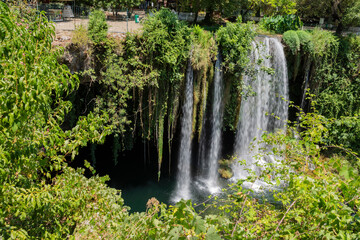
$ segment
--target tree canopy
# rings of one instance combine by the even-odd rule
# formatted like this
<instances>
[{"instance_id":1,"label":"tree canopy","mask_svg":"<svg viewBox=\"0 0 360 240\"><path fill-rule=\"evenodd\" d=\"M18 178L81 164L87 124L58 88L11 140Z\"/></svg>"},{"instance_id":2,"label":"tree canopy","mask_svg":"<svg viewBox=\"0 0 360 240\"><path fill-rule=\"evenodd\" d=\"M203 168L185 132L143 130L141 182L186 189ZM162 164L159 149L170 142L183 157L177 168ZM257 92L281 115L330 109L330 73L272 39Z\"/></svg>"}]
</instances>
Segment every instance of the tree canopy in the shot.
<instances>
[{"instance_id":1,"label":"tree canopy","mask_svg":"<svg viewBox=\"0 0 360 240\"><path fill-rule=\"evenodd\" d=\"M335 21L336 25L338 26L337 31L339 34L343 29L343 28L350 25L357 24L360 22L360 0L321 0L317 1L305 0L297 0L297 4L298 14L303 17L318 17L325 18Z\"/></svg>"}]
</instances>

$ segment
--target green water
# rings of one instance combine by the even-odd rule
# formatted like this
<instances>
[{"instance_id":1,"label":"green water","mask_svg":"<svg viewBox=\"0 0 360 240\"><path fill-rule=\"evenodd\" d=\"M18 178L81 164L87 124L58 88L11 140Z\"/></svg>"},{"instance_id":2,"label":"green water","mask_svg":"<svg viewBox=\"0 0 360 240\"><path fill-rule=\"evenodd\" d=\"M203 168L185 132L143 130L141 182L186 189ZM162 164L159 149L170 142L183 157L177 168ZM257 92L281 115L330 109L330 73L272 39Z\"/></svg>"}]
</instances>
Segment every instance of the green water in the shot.
<instances>
[{"instance_id":1,"label":"green water","mask_svg":"<svg viewBox=\"0 0 360 240\"><path fill-rule=\"evenodd\" d=\"M131 208L130 212L142 212L146 211L146 202L154 196L159 202L167 204L176 204L170 201L173 193L174 195L175 183L175 179L163 179L159 182L155 181L147 181L141 184L133 185L126 185L126 187L121 188L122 193L122 197L125 201L125 205ZM202 188L201 190L202 183L198 181L193 181L191 192L192 196L192 202L199 205L205 201L208 201L210 193ZM226 187L229 182L222 180L221 182L223 187Z\"/></svg>"},{"instance_id":2,"label":"green water","mask_svg":"<svg viewBox=\"0 0 360 240\"><path fill-rule=\"evenodd\" d=\"M136 185L129 185L122 189L122 196L124 200L126 205L131 207L131 212L142 212L146 210L146 203L150 198L155 197L159 202L169 204L171 195L173 191L175 184L174 180L168 179L164 179L159 182L153 181L148 181L142 184Z\"/></svg>"}]
</instances>

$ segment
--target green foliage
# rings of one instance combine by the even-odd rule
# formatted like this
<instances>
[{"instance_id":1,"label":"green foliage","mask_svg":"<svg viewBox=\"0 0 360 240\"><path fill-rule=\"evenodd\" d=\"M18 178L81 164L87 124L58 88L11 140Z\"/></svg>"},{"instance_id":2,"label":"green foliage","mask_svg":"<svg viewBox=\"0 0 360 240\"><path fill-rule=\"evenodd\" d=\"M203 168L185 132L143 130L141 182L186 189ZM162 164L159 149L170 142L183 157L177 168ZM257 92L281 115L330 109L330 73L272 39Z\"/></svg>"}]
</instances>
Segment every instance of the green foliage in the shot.
<instances>
[{"instance_id":1,"label":"green foliage","mask_svg":"<svg viewBox=\"0 0 360 240\"><path fill-rule=\"evenodd\" d=\"M76 87L78 83L76 77L72 77L66 67L59 65L57 59L59 53L51 50L53 27L40 15L34 19L26 19L15 10L8 14L8 21L13 23L11 30L13 37L7 34L1 43L0 58L1 65L0 70L1 81L0 88L1 94L0 99L2 103L0 109L1 123L0 128L1 132L0 136L2 149L2 153L5 157L1 159L1 166L8 171L1 174L0 181L15 179L15 172L19 175L16 181L28 181L27 174L32 175L44 168L52 161L57 161L52 144L64 141L65 136L60 127L65 114L70 110L70 103L61 99ZM39 153L40 149L47 152L47 157ZM53 134L59 136L55 139L49 136Z\"/></svg>"},{"instance_id":2,"label":"green foliage","mask_svg":"<svg viewBox=\"0 0 360 240\"><path fill-rule=\"evenodd\" d=\"M360 110L359 87L359 69L360 51L359 46L360 38L355 36L350 36L341 39L340 41L336 39L329 43L325 43L334 49L331 53L328 49L326 49L329 53L325 52L320 54L327 58L327 64L320 65L315 79L321 83L319 90L318 107L320 112L329 117L339 118L341 116L352 116L358 114Z\"/></svg>"},{"instance_id":3,"label":"green foliage","mask_svg":"<svg viewBox=\"0 0 360 240\"><path fill-rule=\"evenodd\" d=\"M288 45L291 50L291 52L295 55L296 53L300 51L300 40L296 31L291 30L284 33L283 38L284 42Z\"/></svg>"},{"instance_id":4,"label":"green foliage","mask_svg":"<svg viewBox=\"0 0 360 240\"><path fill-rule=\"evenodd\" d=\"M250 24L243 24L240 22L235 23L228 23L226 27L221 26L216 33L216 39L221 50L222 55L224 59L223 65L226 71L236 74L236 73L241 74L242 70L246 67L249 61L248 54L251 48L251 42L255 35L254 27Z\"/></svg>"},{"instance_id":5,"label":"green foliage","mask_svg":"<svg viewBox=\"0 0 360 240\"><path fill-rule=\"evenodd\" d=\"M243 87L242 76L245 69L249 68L249 53L251 49L251 43L255 35L254 27L251 23L245 24L239 22L235 23L228 23L226 27L220 27L216 34L216 39L220 48L221 53L223 57L223 66L225 73L226 82L225 93L226 98L225 103L224 125L229 127L232 131L236 128L238 115L240 109L241 97L241 92Z\"/></svg>"},{"instance_id":6,"label":"green foliage","mask_svg":"<svg viewBox=\"0 0 360 240\"><path fill-rule=\"evenodd\" d=\"M286 32L283 34L283 39L286 45L290 48L293 55L299 54L300 50L304 53L309 54L313 54L314 52L314 47L313 42L312 35L308 32L301 30L293 31L295 30L291 30Z\"/></svg>"},{"instance_id":7,"label":"green foliage","mask_svg":"<svg viewBox=\"0 0 360 240\"><path fill-rule=\"evenodd\" d=\"M192 53L191 58L192 64L195 70L206 69L207 69L212 62L212 61L216 56L218 51L215 40L212 36L212 34L208 32L203 30L200 26L196 25L192 27Z\"/></svg>"},{"instance_id":8,"label":"green foliage","mask_svg":"<svg viewBox=\"0 0 360 240\"><path fill-rule=\"evenodd\" d=\"M115 125L120 127L116 131L129 135L140 134L144 138L152 138L156 141L158 148L158 163L160 172L164 142L164 129L166 125L165 120L168 116L169 145L174 134L178 113L179 99L184 77L184 64L189 57L191 38L191 29L182 22L178 20L176 15L172 13L167 9L163 9L152 16L148 16L143 22L143 32L134 34L129 33L119 47L110 46L105 65L100 82L103 87L103 94L99 102L99 109L108 109ZM129 123L133 121L131 127L123 128L123 123ZM133 117L125 117L126 112ZM131 128L140 130L135 132ZM118 48L117 52L112 50Z\"/></svg>"},{"instance_id":9,"label":"green foliage","mask_svg":"<svg viewBox=\"0 0 360 240\"><path fill-rule=\"evenodd\" d=\"M153 63L156 65L165 64L174 69L179 68L179 64L183 62L188 56L190 33L190 29L186 27L185 23L178 20L176 15L167 9L163 9L154 15L154 17L148 17L143 24L143 33L142 37L146 43L145 54L146 54L153 58ZM181 76L178 74L171 77L171 82L180 81Z\"/></svg>"},{"instance_id":10,"label":"green foliage","mask_svg":"<svg viewBox=\"0 0 360 240\"><path fill-rule=\"evenodd\" d=\"M203 119L205 112L207 100L209 85L213 77L213 61L216 57L218 51L216 43L210 32L205 31L196 24L192 29L192 45L191 56L190 56L192 65L195 71L194 103L193 114L193 131L197 130L199 138L202 129Z\"/></svg>"},{"instance_id":11,"label":"green foliage","mask_svg":"<svg viewBox=\"0 0 360 240\"><path fill-rule=\"evenodd\" d=\"M81 24L77 26L76 26L72 36L71 41L74 44L76 44L80 46L87 46L89 43L89 39L88 32L85 26Z\"/></svg>"},{"instance_id":12,"label":"green foliage","mask_svg":"<svg viewBox=\"0 0 360 240\"><path fill-rule=\"evenodd\" d=\"M268 17L264 17L259 24L260 24L260 26L266 30L277 33L283 33L290 30L297 30L302 27L303 24L301 20L298 16L294 15L287 15L281 16L283 15L276 15L278 16Z\"/></svg>"},{"instance_id":13,"label":"green foliage","mask_svg":"<svg viewBox=\"0 0 360 240\"><path fill-rule=\"evenodd\" d=\"M10 34L11 36L13 27L13 22L11 22L9 15L9 9L7 5L5 4L1 4L0 7L1 12L0 15L1 16L0 21L0 41L3 41L7 36L5 35Z\"/></svg>"},{"instance_id":14,"label":"green foliage","mask_svg":"<svg viewBox=\"0 0 360 240\"><path fill-rule=\"evenodd\" d=\"M336 144L340 142L346 146L359 142L356 138L359 127L358 115L332 120L327 119L314 111L307 114L301 113L299 126L303 131L299 132L294 128L289 128L288 134L280 133L269 134L263 137L266 148L258 157L266 155L279 156L280 162L276 165L262 166L260 176L252 176L246 181L254 183L257 179L268 183L277 205L265 199L259 201L238 181L223 199L214 197L214 204L206 205L204 210L210 209L213 213L203 216L197 212L190 201L181 201L174 206L166 206L153 198L148 201L146 212L129 214L118 191L105 186L106 177L85 178L83 170L74 170L65 163L76 155L79 147L104 141L105 137L114 132L131 136L133 129L124 129L130 119L141 126L145 138L155 133L160 158L163 145L165 119L168 118L168 129L174 129L184 75L183 65L188 60L191 43L202 47L191 59L195 69L205 71L212 61L216 52L215 48L205 51L213 41L210 35L196 27L192 30L178 20L167 10L163 10L146 20L143 33L127 35L121 46L112 40L104 42L101 54L105 61L95 81L100 92L93 110L78 118L74 127L64 131L62 125L65 115L71 110L71 103L64 98L77 89L79 82L76 76L71 75L66 67L58 63L59 52L50 47L55 30L43 15L37 15L28 8L8 7L0 1L1 14L0 68L0 191L0 235L5 238L20 239L81 239L85 238L126 239L250 239L279 238L292 239L356 238L360 228L359 203L359 160L355 154ZM247 56L253 36L250 26L238 23L219 30L218 39L226 64L233 64L226 71L231 76L247 67ZM343 74L342 78L354 83L358 82L360 41L358 37L352 36L341 39L336 55L344 69L342 73L337 66L331 71L323 65L315 77ZM313 54L328 64L335 64L331 53L319 53L320 41L335 47L338 41L319 39ZM351 159L333 155L326 159L320 155L329 146L351 154ZM199 93L205 91L208 85L200 72L198 81ZM234 91L239 91L239 78L234 78L230 85ZM351 115L359 109L355 103L347 115ZM94 170L87 161L85 165L94 175ZM119 149L115 141L114 154ZM341 78L334 77L334 82Z\"/></svg>"},{"instance_id":15,"label":"green foliage","mask_svg":"<svg viewBox=\"0 0 360 240\"><path fill-rule=\"evenodd\" d=\"M343 145L358 152L359 150L357 143L358 139L358 135L353 127L358 125L356 119L360 111L360 102L359 95L360 91L359 84L360 38L357 36L351 35L344 37L337 37L331 32L318 29L314 29L312 32L295 31L299 37L301 50L292 53L304 56L311 61L312 69L310 72L310 87L313 93L315 93L316 107L320 113L329 118L334 118L328 126L330 136L327 143L331 145ZM289 35L295 35L295 32L286 32L284 35L284 41L292 50L293 48Z\"/></svg>"},{"instance_id":16,"label":"green foliage","mask_svg":"<svg viewBox=\"0 0 360 240\"><path fill-rule=\"evenodd\" d=\"M322 30L317 28L315 28L312 32L312 36L314 49L313 56L316 58L324 58L322 57L328 58L332 58L334 59L338 52L339 42L338 43L338 38L334 36L331 32Z\"/></svg>"},{"instance_id":17,"label":"green foliage","mask_svg":"<svg viewBox=\"0 0 360 240\"><path fill-rule=\"evenodd\" d=\"M129 230L124 234L123 238L140 239L185 239L189 238L194 239L212 239L216 240L221 239L214 225L209 224L201 217L196 213L191 201L180 201L174 206L167 207L165 204L160 204L154 197L148 201L146 213L137 213L130 216L131 221L128 223L137 222L137 226L129 226Z\"/></svg>"},{"instance_id":18,"label":"green foliage","mask_svg":"<svg viewBox=\"0 0 360 240\"><path fill-rule=\"evenodd\" d=\"M71 75L67 67L58 63L58 59L61 52L51 47L54 35L54 26L48 22L45 16L23 6L12 6L8 8L0 1L4 21L11 23L0 44L0 99L2 103L0 107L0 199L1 203L0 212L0 235L9 238L17 239L34 238L65 238L72 233L76 224L81 221L87 205L92 201L89 192L101 192L105 185L90 183L93 189L89 189L84 177L79 177L73 170L66 168L66 162L75 157L80 146L84 146L89 142L103 142L106 135L111 134L111 126L106 125L109 119L107 114L97 115L91 113L78 119L75 127L65 131L62 126L65 116L71 110L71 103L64 98L77 89L79 82L76 75Z\"/></svg>"},{"instance_id":19,"label":"green foliage","mask_svg":"<svg viewBox=\"0 0 360 240\"><path fill-rule=\"evenodd\" d=\"M134 7L138 6L141 4L141 0L101 0L103 6L106 5L107 7L111 7L113 9L126 9L130 10Z\"/></svg>"},{"instance_id":20,"label":"green foliage","mask_svg":"<svg viewBox=\"0 0 360 240\"><path fill-rule=\"evenodd\" d=\"M94 230L98 233L108 231L107 225L112 223L112 221L121 221L123 217L127 214L127 208L123 207L123 201L118 191L110 188L105 184L107 177L93 177L88 179L83 175L83 171L76 171L65 166L64 173L60 175L50 184L40 183L39 185L24 189L5 186L6 191L1 199L4 205L17 207L5 210L5 226L2 236L7 238L11 235L12 238L23 239L32 237L61 239L73 234L73 230L76 237L78 231Z\"/></svg>"},{"instance_id":21,"label":"green foliage","mask_svg":"<svg viewBox=\"0 0 360 240\"><path fill-rule=\"evenodd\" d=\"M220 168L219 167L218 172L222 178L227 179L229 179L234 176L233 175L231 168Z\"/></svg>"},{"instance_id":22,"label":"green foliage","mask_svg":"<svg viewBox=\"0 0 360 240\"><path fill-rule=\"evenodd\" d=\"M336 31L340 37L340 33L347 27L352 26L356 26L360 19L360 2L357 0L349 0L335 1L321 0L317 1L307 0L297 0L297 5L298 13L301 17L308 18L320 18L331 19L337 26Z\"/></svg>"},{"instance_id":23,"label":"green foliage","mask_svg":"<svg viewBox=\"0 0 360 240\"><path fill-rule=\"evenodd\" d=\"M256 10L260 10L266 15L272 16L277 15L284 15L295 14L296 12L296 1L294 0L248 0L251 5L252 9Z\"/></svg>"},{"instance_id":24,"label":"green foliage","mask_svg":"<svg viewBox=\"0 0 360 240\"><path fill-rule=\"evenodd\" d=\"M288 134L278 133L264 135L263 140L267 147L258 155L253 158L260 160L265 156L271 155L282 158L277 164L262 165L261 174L252 176L245 180L241 180L235 185L228 189L226 198L215 200L212 205L219 210L216 215L212 214L206 217L208 222L217 226L224 239L305 239L314 238L318 239L343 237L344 238L356 238L360 228L360 216L357 210L360 204L358 187L360 183L359 168L359 159L353 162L335 155L329 158L322 157L323 141L327 136L326 124L328 120L314 111L308 114L301 113L301 120L300 125L304 130L298 133L295 127L288 130ZM250 185L260 181L264 182L262 190L269 195L261 195L260 191L255 192L242 186L243 181L247 181Z\"/></svg>"},{"instance_id":25,"label":"green foliage","mask_svg":"<svg viewBox=\"0 0 360 240\"><path fill-rule=\"evenodd\" d=\"M140 5L141 4L141 0L122 0L119 2L121 2L120 4L128 9L132 9L132 8Z\"/></svg>"},{"instance_id":26,"label":"green foliage","mask_svg":"<svg viewBox=\"0 0 360 240\"><path fill-rule=\"evenodd\" d=\"M343 24L346 26L352 26L350 25L356 26L360 20L360 3L359 1L355 1L351 2L350 0L350 3L345 11L345 13L342 20L343 20Z\"/></svg>"},{"instance_id":27,"label":"green foliage","mask_svg":"<svg viewBox=\"0 0 360 240\"><path fill-rule=\"evenodd\" d=\"M335 145L339 145L343 146L348 149L351 149L359 153L360 151L360 143L359 139L360 133L360 120L358 115L353 115L355 116L347 117L343 116L338 119L335 119L329 123L327 127L329 130L329 136L326 140L327 145L331 146Z\"/></svg>"},{"instance_id":28,"label":"green foliage","mask_svg":"<svg viewBox=\"0 0 360 240\"><path fill-rule=\"evenodd\" d=\"M223 17L227 17L236 15L240 12L244 18L252 12L254 13L258 12L270 16L279 15L296 14L296 0L228 0L224 1L216 0L206 0L204 1L200 1L200 5L207 9L220 10Z\"/></svg>"},{"instance_id":29,"label":"green foliage","mask_svg":"<svg viewBox=\"0 0 360 240\"><path fill-rule=\"evenodd\" d=\"M88 29L89 37L94 43L97 43L104 42L107 36L108 26L106 21L106 17L104 12L100 10L94 10L90 13Z\"/></svg>"},{"instance_id":30,"label":"green foliage","mask_svg":"<svg viewBox=\"0 0 360 240\"><path fill-rule=\"evenodd\" d=\"M297 34L299 39L302 51L306 52L304 53L309 53L313 52L313 48L314 48L312 40L312 36L309 32L301 30L296 31Z\"/></svg>"}]
</instances>

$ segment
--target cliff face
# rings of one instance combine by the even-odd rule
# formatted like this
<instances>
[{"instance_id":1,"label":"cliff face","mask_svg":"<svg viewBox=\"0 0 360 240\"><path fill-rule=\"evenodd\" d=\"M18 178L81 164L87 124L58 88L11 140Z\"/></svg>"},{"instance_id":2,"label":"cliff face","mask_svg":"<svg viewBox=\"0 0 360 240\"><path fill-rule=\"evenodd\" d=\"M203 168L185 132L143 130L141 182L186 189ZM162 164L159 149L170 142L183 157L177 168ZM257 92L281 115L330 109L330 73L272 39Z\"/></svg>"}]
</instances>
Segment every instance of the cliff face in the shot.
<instances>
[{"instance_id":1,"label":"cliff face","mask_svg":"<svg viewBox=\"0 0 360 240\"><path fill-rule=\"evenodd\" d=\"M65 49L64 54L60 57L59 62L68 66L72 74L85 72L93 68L93 57L91 53L91 48L88 46L81 45L70 43L65 47ZM90 81L91 79L87 77L83 77L85 78L80 78L82 84Z\"/></svg>"}]
</instances>

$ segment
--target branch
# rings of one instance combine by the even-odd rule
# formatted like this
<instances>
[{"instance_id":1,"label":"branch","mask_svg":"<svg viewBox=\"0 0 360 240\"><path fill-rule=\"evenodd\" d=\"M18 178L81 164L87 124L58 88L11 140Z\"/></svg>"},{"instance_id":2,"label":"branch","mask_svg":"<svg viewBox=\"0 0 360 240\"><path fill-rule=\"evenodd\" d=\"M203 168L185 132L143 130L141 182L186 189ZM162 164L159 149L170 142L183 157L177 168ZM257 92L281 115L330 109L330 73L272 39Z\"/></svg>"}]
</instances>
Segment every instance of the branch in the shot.
<instances>
[{"instance_id":1,"label":"branch","mask_svg":"<svg viewBox=\"0 0 360 240\"><path fill-rule=\"evenodd\" d=\"M238 224L239 223L240 223L242 217L241 217L246 201L248 196L248 194L245 198L243 203L242 206L239 216L239 218L234 227L231 235L231 237L232 239L236 228Z\"/></svg>"},{"instance_id":2,"label":"branch","mask_svg":"<svg viewBox=\"0 0 360 240\"><path fill-rule=\"evenodd\" d=\"M292 207L296 202L298 200L295 200L290 206L287 210L286 212L278 224L277 228L276 228L274 233L272 237L269 239L272 240L272 238L273 238L275 234L278 230L281 224L285 218L285 217Z\"/></svg>"},{"instance_id":3,"label":"branch","mask_svg":"<svg viewBox=\"0 0 360 240\"><path fill-rule=\"evenodd\" d=\"M360 197L358 194L357 196L355 195L352 199L344 203L347 204L359 198Z\"/></svg>"},{"instance_id":4,"label":"branch","mask_svg":"<svg viewBox=\"0 0 360 240\"><path fill-rule=\"evenodd\" d=\"M243 203L239 216L239 218L234 227L232 233L231 237L233 237L234 232L237 226L240 222L242 217L241 217L246 201L248 197L248 195L246 195L246 196ZM259 177L258 175L257 177L254 181L251 186L251 188L253 187L257 179L258 181Z\"/></svg>"},{"instance_id":5,"label":"branch","mask_svg":"<svg viewBox=\"0 0 360 240\"><path fill-rule=\"evenodd\" d=\"M337 148L342 150L348 153L349 154L350 154L355 157L355 158L360 160L359 158L360 157L356 155L356 154L349 150L343 147L339 146L324 146L322 147L321 148L321 149L326 148Z\"/></svg>"}]
</instances>

